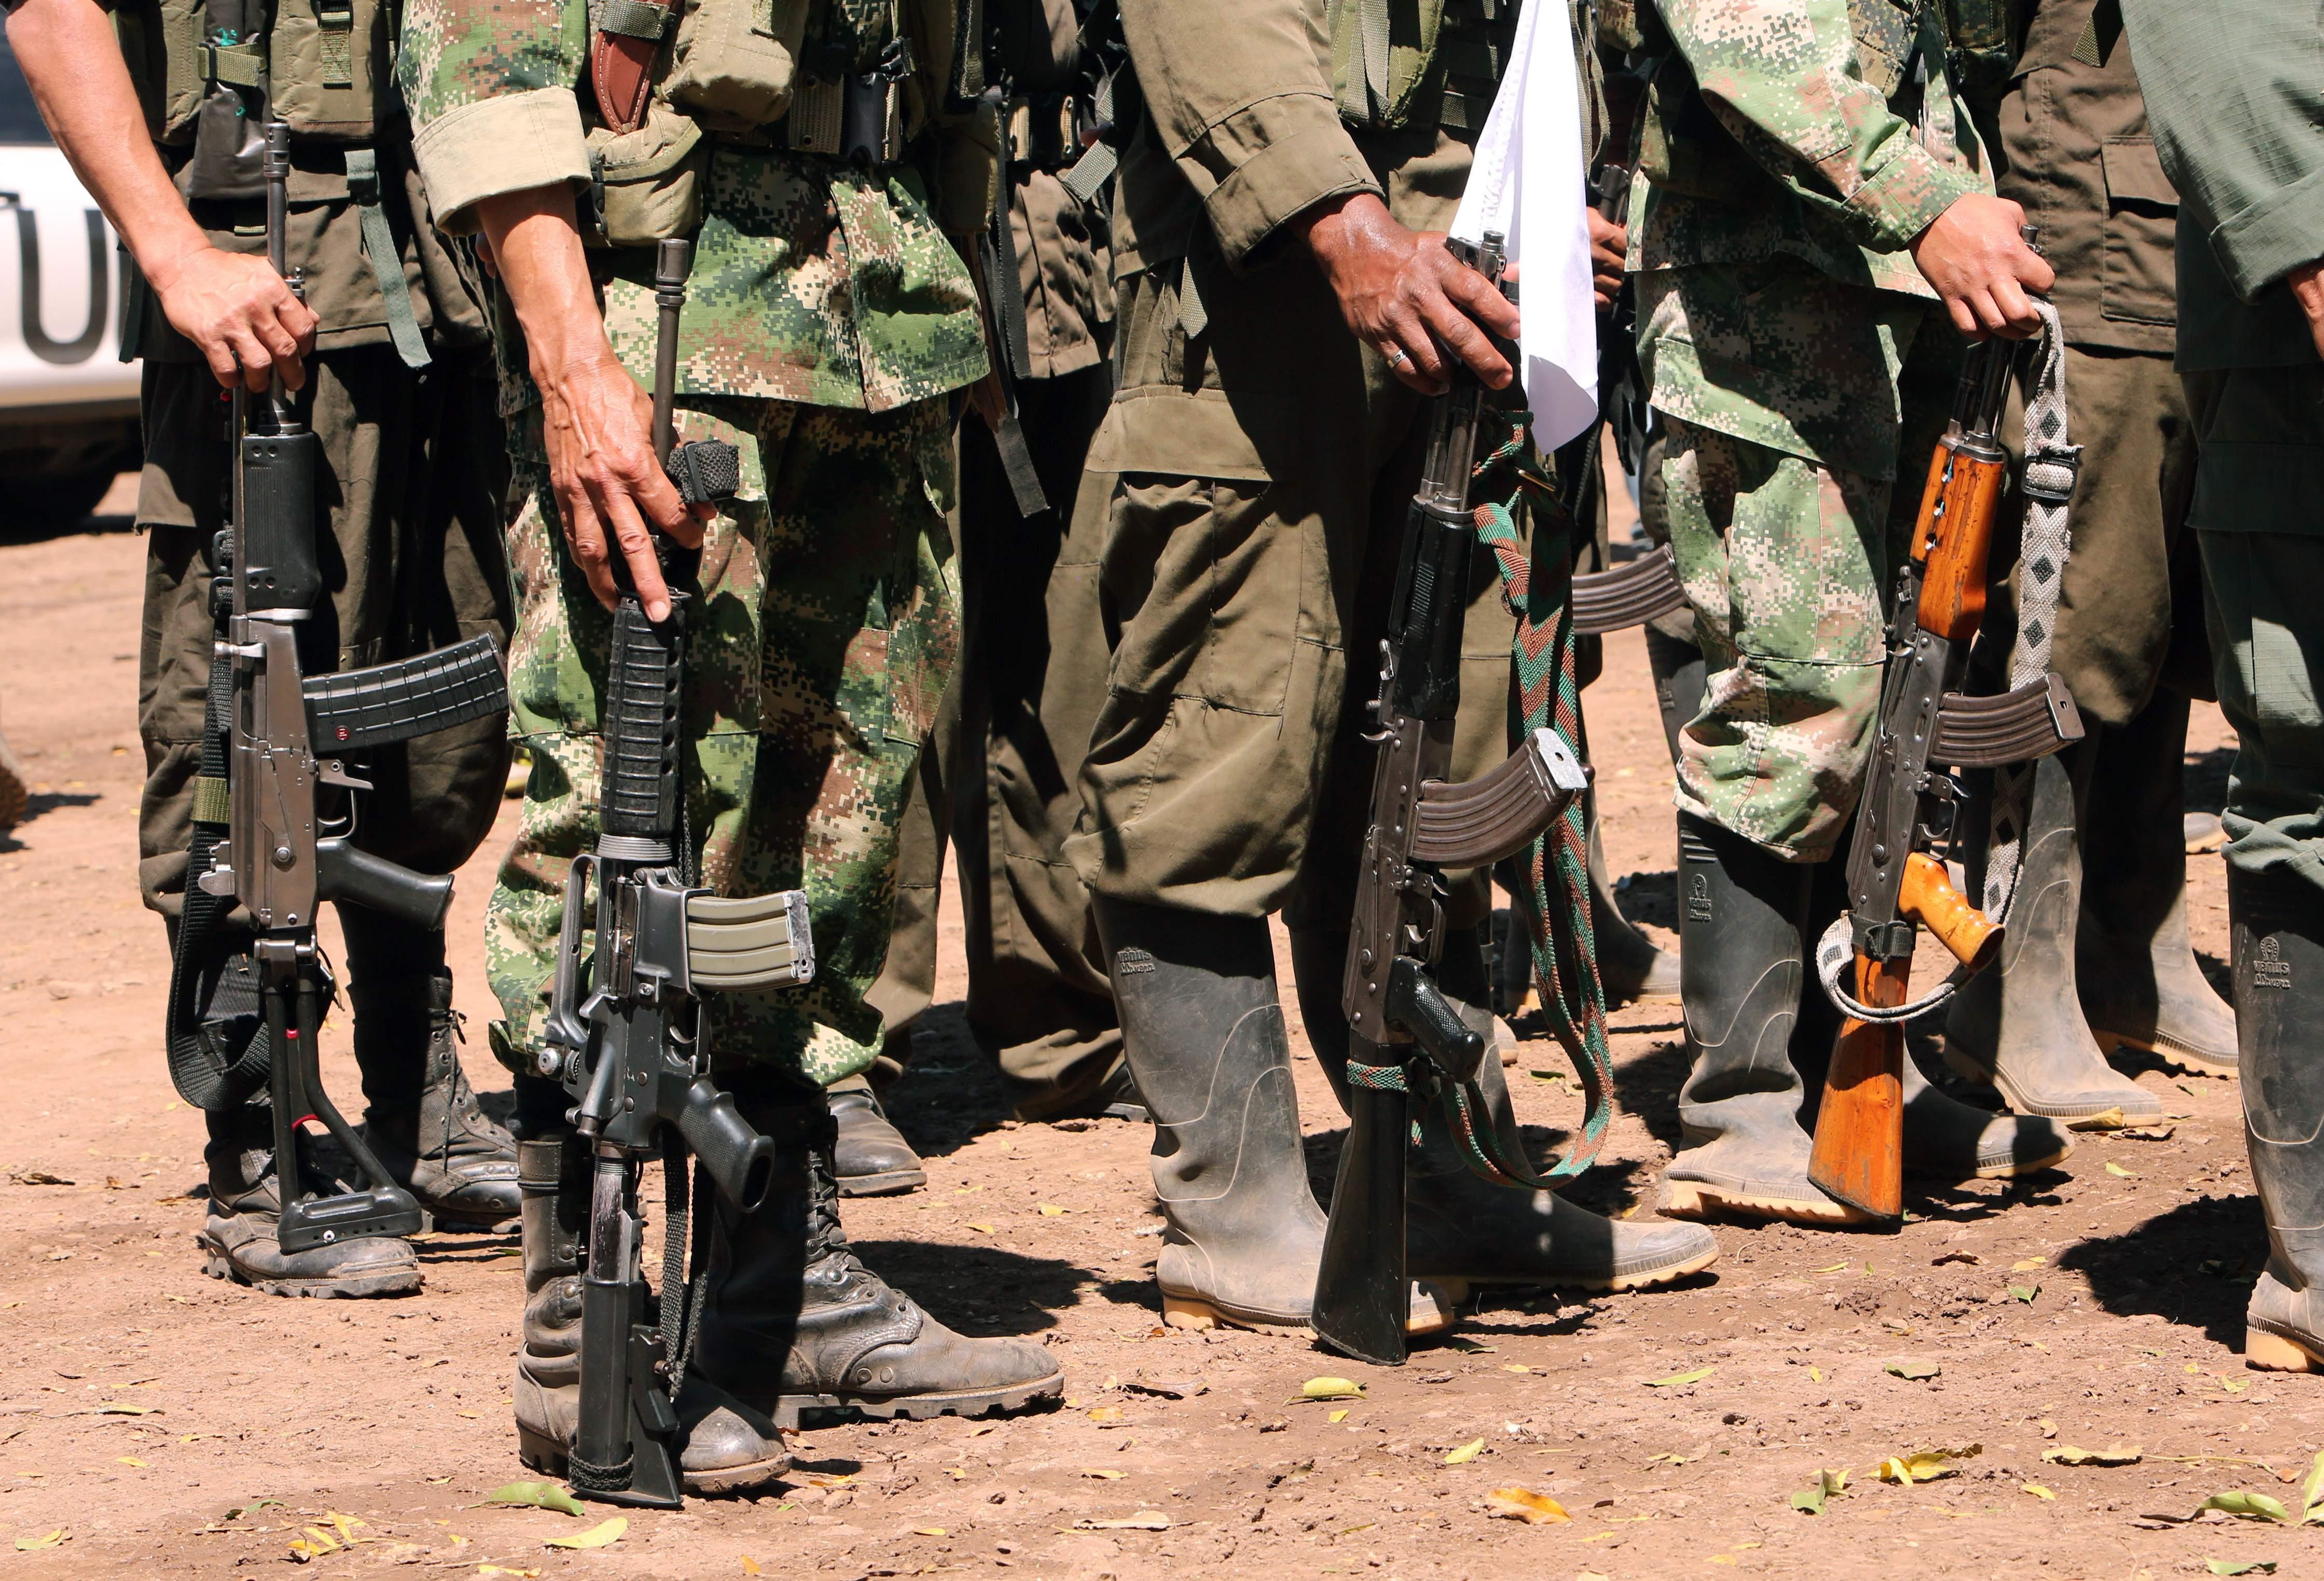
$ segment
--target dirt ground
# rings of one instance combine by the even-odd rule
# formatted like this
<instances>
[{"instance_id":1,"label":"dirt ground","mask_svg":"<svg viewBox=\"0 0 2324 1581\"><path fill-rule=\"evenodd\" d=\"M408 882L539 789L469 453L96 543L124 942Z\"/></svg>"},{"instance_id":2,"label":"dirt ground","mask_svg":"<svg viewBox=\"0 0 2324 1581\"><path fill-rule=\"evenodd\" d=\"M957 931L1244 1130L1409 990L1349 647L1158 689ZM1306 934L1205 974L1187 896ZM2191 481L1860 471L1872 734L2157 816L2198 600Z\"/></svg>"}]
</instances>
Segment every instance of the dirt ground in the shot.
<instances>
[{"instance_id":1,"label":"dirt ground","mask_svg":"<svg viewBox=\"0 0 2324 1581\"><path fill-rule=\"evenodd\" d=\"M193 1253L201 1126L169 1089L159 1044L167 961L134 887L139 539L117 519L0 551L0 720L36 780L32 816L0 849L0 1016L9 1071L0 1227L0 1575L226 1576L279 1568L311 1528L325 1572L574 1576L881 1576L959 1571L1130 1577L1171 1574L1601 1578L1899 1570L1943 1576L2138 1578L2261 1564L2315 1575L2303 1530L2221 1517L2180 1525L2209 1494L2240 1488L2289 1501L2324 1435L2324 1379L2246 1373L2238 1354L2243 1301L2265 1251L2229 1082L2135 1071L2177 1116L2164 1141L2085 1135L2063 1168L2012 1190L1988 1182L1919 1194L1898 1236L1721 1226L1722 1262L1686 1288L1605 1299L1559 1291L1498 1300L1400 1371L1361 1367L1290 1338L1159 1327L1144 1126L1015 1125L964 1019L956 915L949 920L940 1000L891 1107L929 1163L926 1190L846 1208L865 1259L953 1325L1054 1346L1069 1378L1062 1408L1010 1420L824 1426L799 1439L801 1467L779 1495L635 1515L616 1544L591 1552L544 1547L603 1521L479 1503L519 1477L508 1396L521 1291L514 1238L442 1236L424 1241L425 1291L392 1301L289 1301L206 1279ZM1673 921L1668 773L1635 633L1588 698L1612 853L1629 905L1651 925ZM1672 1144L1681 1060L1675 1006L1654 1003L1616 1017L1620 1118L1581 1200L1644 1213ZM1513 1078L1536 1145L1553 1145L1578 1111L1554 1044L1533 1042ZM453 940L462 1007L485 1019L478 924L498 837L461 876ZM1342 1122L1303 1044L1298 1070L1315 1182L1329 1182ZM2197 804L2218 807L2228 749L2215 711L2201 709L2188 774ZM2194 860L2196 939L2216 977L2227 941L2219 862ZM1953 1475L1912 1486L1877 1480L1885 1457L1979 1445ZM1554 1497L1572 1520L1533 1526L1490 1514L1489 1494L1514 1486ZM343 1104L356 1093L342 1025L327 1033L327 1072ZM1293 1403L1317 1374L1360 1380L1360 1400ZM1825 1467L1849 1474L1820 1516L1791 1506ZM2069 1447L2137 1448L2133 1465L2046 1463ZM472 1034L468 1066L482 1086L506 1085Z\"/></svg>"}]
</instances>

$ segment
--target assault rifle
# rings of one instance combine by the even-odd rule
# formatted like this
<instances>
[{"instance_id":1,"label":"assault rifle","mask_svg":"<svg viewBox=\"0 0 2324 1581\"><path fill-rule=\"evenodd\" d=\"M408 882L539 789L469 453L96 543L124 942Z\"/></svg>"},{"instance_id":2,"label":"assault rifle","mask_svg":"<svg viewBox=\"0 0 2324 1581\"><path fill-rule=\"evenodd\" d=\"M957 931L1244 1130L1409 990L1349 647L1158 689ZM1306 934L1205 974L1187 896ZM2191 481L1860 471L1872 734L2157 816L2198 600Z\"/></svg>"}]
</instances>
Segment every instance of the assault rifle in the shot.
<instances>
[{"instance_id":1,"label":"assault rifle","mask_svg":"<svg viewBox=\"0 0 2324 1581\"><path fill-rule=\"evenodd\" d=\"M317 1069L317 1029L335 986L317 943L317 909L323 901L352 902L420 928L438 928L451 899L451 878L421 876L355 847L355 794L367 790L360 753L505 711L506 694L496 642L488 634L400 662L335 674L320 565L316 488L319 446L278 375L262 397L235 385L231 522L213 545L212 614L218 626L196 800L193 845L168 1013L167 1039L173 1081L196 1108L230 1111L263 1083L271 1089L281 1250L289 1255L356 1237L415 1234L422 1213L327 1097ZM285 269L290 127L278 118L265 125L263 167L269 262L303 296L300 274ZM307 1117L318 1118L370 1183L366 1190L313 1196L298 1161L298 1136ZM245 958L224 943L227 914L238 899L256 936Z\"/></svg>"},{"instance_id":2,"label":"assault rifle","mask_svg":"<svg viewBox=\"0 0 2324 1581\"><path fill-rule=\"evenodd\" d=\"M1478 538L1468 503L1484 388L1454 357L1451 391L1432 400L1421 487L1409 510L1372 710L1379 751L1342 1003L1351 1028L1348 1095L1351 1121L1334 1190L1312 1311L1316 1335L1336 1350L1386 1365L1403 1362L1407 1310L1405 1175L1408 1094L1433 1100L1447 1083L1471 1083L1486 1052L1486 1039L1462 1021L1430 975L1442 950L1441 871L1489 865L1522 850L1586 787L1584 770L1555 731L1539 729L1505 763L1473 781L1446 784L1458 703L1462 636ZM1481 247L1448 238L1453 255L1499 285L1504 262L1499 234L1487 232Z\"/></svg>"},{"instance_id":3,"label":"assault rifle","mask_svg":"<svg viewBox=\"0 0 2324 1581\"><path fill-rule=\"evenodd\" d=\"M775 1144L754 1130L710 1076L710 1026L701 996L714 989L762 989L807 982L815 970L807 902L800 891L724 900L693 880L680 749L687 620L696 556L654 534L670 592L670 615L659 624L649 621L625 565L616 556L617 597L603 711L602 831L594 852L575 857L567 878L558 955L539 1073L559 1081L576 1101L570 1118L593 1159L589 1227L584 1243L578 1413L566 1470L578 1496L620 1505L674 1508L681 1503L680 1426L675 1402L687 1365L687 1158L742 1212L754 1211L769 1195ZM687 504L732 498L739 484L739 456L722 440L674 444L677 331L693 244L667 239L658 253L654 446ZM667 1193L659 1312L650 1311L638 1186L645 1162L659 1157Z\"/></svg>"},{"instance_id":4,"label":"assault rifle","mask_svg":"<svg viewBox=\"0 0 2324 1581\"><path fill-rule=\"evenodd\" d=\"M1858 1015L1904 1007L1918 928L1927 926L1969 973L1983 969L1999 953L2003 930L1953 887L1942 859L1951 851L1960 790L1951 768L2015 764L2054 751L2084 733L2070 694L2054 674L1998 696L1969 699L1955 693L1984 614L1989 544L2009 459L1997 435L2020 355L2020 343L1987 338L1968 350L1950 424L1934 452L1889 624L1878 735L1848 860L1854 1008L1837 991L1832 996L1849 1014L1833 1054L1813 1139L1809 1177L1832 1198L1890 1227L1902 1222L1904 1020Z\"/></svg>"}]
</instances>

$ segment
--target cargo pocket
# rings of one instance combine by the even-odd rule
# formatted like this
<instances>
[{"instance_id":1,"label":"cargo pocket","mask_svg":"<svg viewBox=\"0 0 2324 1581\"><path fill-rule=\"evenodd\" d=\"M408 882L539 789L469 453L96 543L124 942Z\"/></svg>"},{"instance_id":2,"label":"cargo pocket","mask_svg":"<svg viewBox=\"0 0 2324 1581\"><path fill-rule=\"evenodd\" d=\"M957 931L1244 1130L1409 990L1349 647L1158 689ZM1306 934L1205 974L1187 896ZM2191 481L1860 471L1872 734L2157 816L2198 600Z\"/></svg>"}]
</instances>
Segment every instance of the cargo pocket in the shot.
<instances>
[{"instance_id":1,"label":"cargo pocket","mask_svg":"<svg viewBox=\"0 0 2324 1581\"><path fill-rule=\"evenodd\" d=\"M2110 320L2170 326L2176 320L2173 252L2178 197L2161 165L2150 136L2119 136L2106 139L2100 152L2107 198L2107 211L2103 225L2100 316Z\"/></svg>"}]
</instances>

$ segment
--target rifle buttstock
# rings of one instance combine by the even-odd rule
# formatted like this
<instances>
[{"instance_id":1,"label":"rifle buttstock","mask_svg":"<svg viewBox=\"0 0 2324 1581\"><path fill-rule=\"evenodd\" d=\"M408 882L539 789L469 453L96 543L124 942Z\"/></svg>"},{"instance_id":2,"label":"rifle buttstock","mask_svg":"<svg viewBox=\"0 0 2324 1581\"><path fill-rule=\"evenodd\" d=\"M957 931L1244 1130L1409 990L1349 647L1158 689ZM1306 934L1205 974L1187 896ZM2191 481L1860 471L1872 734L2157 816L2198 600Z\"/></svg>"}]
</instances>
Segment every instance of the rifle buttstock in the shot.
<instances>
[{"instance_id":1,"label":"rifle buttstock","mask_svg":"<svg viewBox=\"0 0 2324 1581\"><path fill-rule=\"evenodd\" d=\"M1902 1220L1903 1025L1846 1022L1832 1054L1815 1131L1809 1172L1812 1181L1840 1203L1892 1227ZM1856 997L1877 1008L1904 1004L1908 988L1910 959L1889 962L1858 956L1856 961Z\"/></svg>"}]
</instances>

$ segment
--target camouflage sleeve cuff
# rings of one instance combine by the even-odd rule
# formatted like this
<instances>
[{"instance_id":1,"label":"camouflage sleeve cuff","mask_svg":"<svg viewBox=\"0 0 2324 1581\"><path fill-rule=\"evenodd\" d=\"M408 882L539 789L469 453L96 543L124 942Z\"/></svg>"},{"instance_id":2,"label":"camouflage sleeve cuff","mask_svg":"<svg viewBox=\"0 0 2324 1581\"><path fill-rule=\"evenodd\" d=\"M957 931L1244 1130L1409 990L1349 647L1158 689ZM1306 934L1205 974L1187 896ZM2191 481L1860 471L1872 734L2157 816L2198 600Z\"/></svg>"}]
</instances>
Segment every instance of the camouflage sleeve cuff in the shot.
<instances>
[{"instance_id":1,"label":"camouflage sleeve cuff","mask_svg":"<svg viewBox=\"0 0 2324 1581\"><path fill-rule=\"evenodd\" d=\"M1200 192L1223 256L1235 268L1246 267L1284 223L1327 198L1357 191L1383 192L1327 97L1296 93L1266 98L1222 120L1180 158L1179 165Z\"/></svg>"},{"instance_id":2,"label":"camouflage sleeve cuff","mask_svg":"<svg viewBox=\"0 0 2324 1581\"><path fill-rule=\"evenodd\" d=\"M479 225L473 206L487 198L567 183L584 185L589 180L589 165L577 96L568 88L540 88L483 99L458 106L427 123L413 134L414 152L439 228L452 236L475 233Z\"/></svg>"},{"instance_id":3,"label":"camouflage sleeve cuff","mask_svg":"<svg viewBox=\"0 0 2324 1581\"><path fill-rule=\"evenodd\" d=\"M1849 196L1849 206L1871 232L1867 244L1875 252L1902 251L1960 197L1987 189L1973 173L1943 166L1917 143L1909 143L1901 154Z\"/></svg>"}]
</instances>

